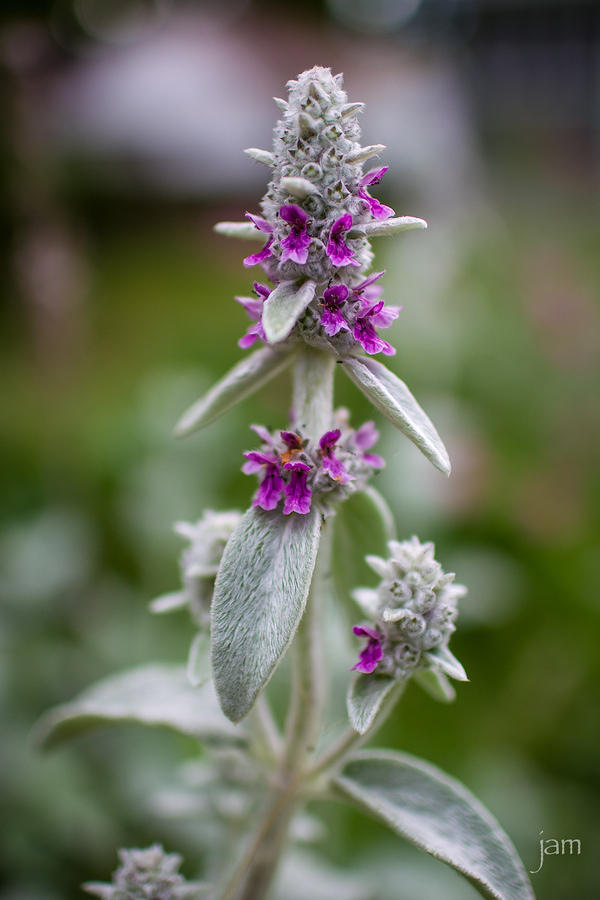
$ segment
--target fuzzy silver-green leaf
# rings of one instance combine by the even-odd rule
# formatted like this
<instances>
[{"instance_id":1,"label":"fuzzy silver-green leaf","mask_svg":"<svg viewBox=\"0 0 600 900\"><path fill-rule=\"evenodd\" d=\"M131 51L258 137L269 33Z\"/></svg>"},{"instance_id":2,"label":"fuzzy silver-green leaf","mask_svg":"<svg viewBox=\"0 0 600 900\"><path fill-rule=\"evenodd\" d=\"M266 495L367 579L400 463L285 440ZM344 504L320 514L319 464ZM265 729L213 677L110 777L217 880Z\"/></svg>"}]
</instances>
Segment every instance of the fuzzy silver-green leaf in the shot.
<instances>
[{"instance_id":1,"label":"fuzzy silver-green leaf","mask_svg":"<svg viewBox=\"0 0 600 900\"><path fill-rule=\"evenodd\" d=\"M255 507L247 511L227 544L216 581L212 607L212 664L215 684L223 712L236 723L249 712L259 693L268 682L293 637L305 607L318 550L321 520L319 511L313 506L307 515L292 514L287 516L276 510L268 512Z\"/></svg>"},{"instance_id":2,"label":"fuzzy silver-green leaf","mask_svg":"<svg viewBox=\"0 0 600 900\"><path fill-rule=\"evenodd\" d=\"M264 303L262 315L262 323L267 340L271 343L277 343L288 337L298 319L304 312L314 296L315 290L315 282L309 279L300 286L295 282L281 282L270 294Z\"/></svg>"},{"instance_id":3,"label":"fuzzy silver-green leaf","mask_svg":"<svg viewBox=\"0 0 600 900\"><path fill-rule=\"evenodd\" d=\"M187 410L176 425L175 434L180 437L185 436L200 428L209 424L237 403L254 392L285 369L292 361L293 355L286 347L286 351L276 351L268 347L262 347L241 360L205 395Z\"/></svg>"},{"instance_id":4,"label":"fuzzy silver-green leaf","mask_svg":"<svg viewBox=\"0 0 600 900\"><path fill-rule=\"evenodd\" d=\"M389 751L363 751L351 758L334 782L345 797L350 799L418 847L457 870L488 900L533 900L534 894L524 868L512 843L492 814L460 783L429 763L406 754Z\"/></svg>"},{"instance_id":5,"label":"fuzzy silver-green leaf","mask_svg":"<svg viewBox=\"0 0 600 900\"><path fill-rule=\"evenodd\" d=\"M390 694L392 690L398 683L393 678L385 676L378 676L374 674L357 673L352 680L347 694L347 711L353 729L361 735L366 733L371 727L384 701Z\"/></svg>"},{"instance_id":6,"label":"fuzzy silver-green leaf","mask_svg":"<svg viewBox=\"0 0 600 900\"><path fill-rule=\"evenodd\" d=\"M447 451L433 424L402 380L381 363L368 357L348 357L343 360L343 366L348 375L373 404L378 409L418 447L425 456L444 474L450 475L451 466Z\"/></svg>"},{"instance_id":7,"label":"fuzzy silver-green leaf","mask_svg":"<svg viewBox=\"0 0 600 900\"><path fill-rule=\"evenodd\" d=\"M48 748L74 736L102 726L130 723L166 728L203 740L243 740L243 734L222 716L211 681L197 689L190 685L184 667L156 664L130 670L104 679L84 691L73 700L47 712L37 724L33 737L41 746Z\"/></svg>"}]
</instances>

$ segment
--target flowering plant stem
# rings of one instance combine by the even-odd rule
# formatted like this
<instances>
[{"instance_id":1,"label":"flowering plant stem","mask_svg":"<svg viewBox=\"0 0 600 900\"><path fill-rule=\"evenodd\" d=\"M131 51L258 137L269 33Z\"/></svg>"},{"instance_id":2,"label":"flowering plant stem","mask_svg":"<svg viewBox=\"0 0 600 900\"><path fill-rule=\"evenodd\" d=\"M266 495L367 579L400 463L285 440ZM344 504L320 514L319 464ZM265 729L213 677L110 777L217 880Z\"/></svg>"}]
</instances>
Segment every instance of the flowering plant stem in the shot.
<instances>
[{"instance_id":1,"label":"flowering plant stem","mask_svg":"<svg viewBox=\"0 0 600 900\"><path fill-rule=\"evenodd\" d=\"M243 473L258 477L258 488L247 512L206 510L197 523L178 523L177 530L189 543L181 559L183 590L156 598L151 609L159 614L187 606L196 630L186 667L146 666L106 680L46 716L39 730L44 742L105 722L137 721L145 725L165 725L204 741L215 741L207 786L216 831L210 845L230 849L232 837L248 827L259 795L264 802L235 868L211 884L188 882L177 871L181 858L156 847L122 852L112 884L88 883L85 890L105 900L152 896L172 900L203 896L221 900L265 900L270 897L282 852L296 837L292 822L300 804L312 797L349 801L466 877L489 900L534 900L529 880L512 844L493 817L463 786L431 764L399 751L357 749L384 722L410 679L444 703L456 696L450 680L467 681L466 670L448 647L464 589L434 558L435 547L416 538L398 542L385 501L367 482L386 462L371 450L379 435L372 420L352 429L347 409L332 409L335 362L372 404L443 473L450 474L450 459L437 431L404 382L373 356L394 354L394 347L377 333L395 321L401 308L380 300L382 272L371 272L370 238L427 225L422 219L400 217L366 190L379 183L387 166L363 172L362 164L385 148L381 145L360 146L357 114L364 104L349 103L340 76L317 66L288 83L289 100L276 100L283 114L274 131L273 152L250 147L248 155L273 170L259 215L247 213L248 223L220 223L220 233L267 241L261 250L244 258L246 267L260 266L273 286L254 281L255 297L236 297L253 321L239 343L244 350L262 342L183 416L176 431L183 435L208 424L289 366L293 367L293 408L289 427L273 432L261 425L251 426L261 445L244 453ZM322 727L325 684L322 612L331 583L340 599L350 594L365 618L351 630L363 642L347 692L346 707L351 727L318 756L314 753ZM270 712L265 689L289 647L292 660L291 696L283 736ZM321 880L322 866L308 858L301 862L306 897ZM361 587L354 557L363 558L379 579L377 587ZM348 889L348 877L334 871L335 888L327 888L329 897L365 896ZM364 551L386 545L390 554L383 558ZM288 896L284 871L278 896Z\"/></svg>"},{"instance_id":2,"label":"flowering plant stem","mask_svg":"<svg viewBox=\"0 0 600 900\"><path fill-rule=\"evenodd\" d=\"M323 579L329 565L330 542L328 533L324 531L305 612L300 623L292 646L293 660L290 710L287 721L285 742L270 794L253 840L233 874L222 896L222 900L257 900L267 896L285 844L290 821L301 794L309 755L313 751L320 724L323 702L322 652L320 623L323 601ZM314 440L329 428L333 414L333 391L334 359L326 353L306 347L295 360L293 372L293 405L295 418L305 435Z\"/></svg>"}]
</instances>

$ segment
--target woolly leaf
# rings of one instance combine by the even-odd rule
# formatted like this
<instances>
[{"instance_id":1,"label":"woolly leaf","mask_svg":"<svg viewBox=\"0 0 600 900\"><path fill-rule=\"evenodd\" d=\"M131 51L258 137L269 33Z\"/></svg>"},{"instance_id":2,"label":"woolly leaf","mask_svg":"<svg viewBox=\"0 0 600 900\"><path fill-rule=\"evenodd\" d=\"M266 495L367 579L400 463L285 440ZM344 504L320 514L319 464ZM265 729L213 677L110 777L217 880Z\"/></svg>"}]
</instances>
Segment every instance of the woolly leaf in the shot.
<instances>
[{"instance_id":1,"label":"woolly leaf","mask_svg":"<svg viewBox=\"0 0 600 900\"><path fill-rule=\"evenodd\" d=\"M348 375L373 404L378 409L417 446L433 465L448 476L451 470L450 460L442 441L432 423L415 399L404 382L377 360L366 357L349 357L343 360L343 366Z\"/></svg>"},{"instance_id":2,"label":"woolly leaf","mask_svg":"<svg viewBox=\"0 0 600 900\"><path fill-rule=\"evenodd\" d=\"M203 740L243 740L243 734L232 726L221 714L212 684L208 683L200 688L194 688L189 684L184 667L157 664L134 669L107 678L87 689L73 700L46 713L37 724L34 736L39 744L47 748L55 745L66 739L102 726L130 723L167 728Z\"/></svg>"},{"instance_id":3,"label":"woolly leaf","mask_svg":"<svg viewBox=\"0 0 600 900\"><path fill-rule=\"evenodd\" d=\"M246 221L236 222L225 221L214 224L213 229L217 233L224 236L238 238L244 240L259 241L264 240L264 234L250 221Z\"/></svg>"},{"instance_id":4,"label":"woolly leaf","mask_svg":"<svg viewBox=\"0 0 600 900\"><path fill-rule=\"evenodd\" d=\"M307 515L292 514L287 516L276 510L268 512L255 507L247 510L227 544L216 581L212 609L212 662L215 685L223 711L232 721L237 722L247 714L259 693L269 680L292 639L305 607L318 549L321 519L318 510L314 506Z\"/></svg>"},{"instance_id":5,"label":"woolly leaf","mask_svg":"<svg viewBox=\"0 0 600 900\"><path fill-rule=\"evenodd\" d=\"M268 347L261 348L246 356L223 377L210 391L187 410L180 419L175 429L175 434L181 437L209 424L230 408L257 390L268 381L272 379L291 363L293 355L289 350L285 352L275 351Z\"/></svg>"},{"instance_id":6,"label":"woolly leaf","mask_svg":"<svg viewBox=\"0 0 600 900\"><path fill-rule=\"evenodd\" d=\"M281 282L270 294L264 303L262 315L262 323L267 339L270 343L277 343L288 337L298 319L303 313L313 298L316 286L314 281L308 280L300 286L295 282Z\"/></svg>"},{"instance_id":7,"label":"woolly leaf","mask_svg":"<svg viewBox=\"0 0 600 900\"><path fill-rule=\"evenodd\" d=\"M513 845L491 813L461 784L429 763L406 754L389 751L363 751L351 758L334 782L343 795L377 818L418 847L457 870L488 900L533 900L534 896L529 880Z\"/></svg>"},{"instance_id":8,"label":"woolly leaf","mask_svg":"<svg viewBox=\"0 0 600 900\"><path fill-rule=\"evenodd\" d=\"M403 231L418 229L427 229L427 222L421 218L409 216L401 216L368 223L363 226L364 233L369 237L382 236L390 236Z\"/></svg>"},{"instance_id":9,"label":"woolly leaf","mask_svg":"<svg viewBox=\"0 0 600 900\"><path fill-rule=\"evenodd\" d=\"M398 682L391 677L360 673L352 679L347 696L347 708L350 722L354 730L361 734L365 734L371 727L385 699L390 693L394 687L399 686Z\"/></svg>"}]
</instances>

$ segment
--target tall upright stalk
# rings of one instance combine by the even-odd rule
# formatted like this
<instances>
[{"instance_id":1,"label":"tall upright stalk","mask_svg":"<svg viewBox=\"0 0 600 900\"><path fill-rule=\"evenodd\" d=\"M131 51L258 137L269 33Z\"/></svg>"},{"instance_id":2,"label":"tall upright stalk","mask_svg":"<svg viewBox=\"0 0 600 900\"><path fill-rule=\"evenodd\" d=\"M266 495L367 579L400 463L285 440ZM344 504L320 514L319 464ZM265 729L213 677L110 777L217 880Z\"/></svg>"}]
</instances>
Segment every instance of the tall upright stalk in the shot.
<instances>
[{"instance_id":1,"label":"tall upright stalk","mask_svg":"<svg viewBox=\"0 0 600 900\"><path fill-rule=\"evenodd\" d=\"M262 900L268 896L288 834L290 821L300 799L309 756L314 749L322 712L324 680L321 672L320 624L323 602L322 590L323 576L328 567L330 543L328 534L324 534L321 543L305 611L296 633L292 647L293 660L290 709L285 730L285 742L275 777L254 837L224 890L221 900ZM307 347L295 361L293 375L293 413L297 426L307 438L314 440L330 427L333 411L333 387L334 359L324 353Z\"/></svg>"}]
</instances>

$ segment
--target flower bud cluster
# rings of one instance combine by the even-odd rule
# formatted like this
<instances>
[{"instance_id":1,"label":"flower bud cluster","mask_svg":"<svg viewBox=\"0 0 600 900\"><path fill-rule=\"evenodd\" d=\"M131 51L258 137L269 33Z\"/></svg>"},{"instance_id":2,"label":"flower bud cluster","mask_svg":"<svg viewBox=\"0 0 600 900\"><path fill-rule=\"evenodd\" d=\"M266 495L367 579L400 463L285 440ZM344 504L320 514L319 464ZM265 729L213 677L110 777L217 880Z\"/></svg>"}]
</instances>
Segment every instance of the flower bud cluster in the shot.
<instances>
[{"instance_id":1,"label":"flower bud cluster","mask_svg":"<svg viewBox=\"0 0 600 900\"><path fill-rule=\"evenodd\" d=\"M337 410L334 418L336 427L328 431L314 444L295 431L283 431L273 435L263 426L251 426L263 442L260 450L245 452L244 474L257 474L261 482L252 504L267 510L276 509L283 498L283 514L295 512L304 515L309 512L313 501L317 501L324 514L330 513L332 505L363 487L374 471L385 466L381 456L368 452L379 437L372 421L365 423L356 431L348 427L347 410Z\"/></svg>"},{"instance_id":2,"label":"flower bud cluster","mask_svg":"<svg viewBox=\"0 0 600 900\"><path fill-rule=\"evenodd\" d=\"M277 101L284 113L275 128L273 152L249 150L250 154L273 167L273 174L261 204L262 216L247 213L247 217L266 238L263 249L243 259L246 267L260 264L273 284L315 282L314 297L299 317L291 337L346 354L361 347L368 353L395 353L390 344L380 339L374 329L388 327L398 314L399 307L385 307L372 283L384 273L365 278L373 257L367 233L369 224L392 217L395 211L371 196L368 189L380 181L388 167L379 167L363 173L363 162L383 150L382 146L360 147L360 129L356 115L364 104L348 102L340 74L334 77L328 68L314 67L288 83L289 101ZM239 343L245 348L258 338L265 340L261 322L262 306L274 289L255 281L256 298L237 297L255 323Z\"/></svg>"},{"instance_id":3,"label":"flower bud cluster","mask_svg":"<svg viewBox=\"0 0 600 900\"><path fill-rule=\"evenodd\" d=\"M354 633L368 640L354 669L366 674L386 675L402 680L419 670L430 668L459 680L467 679L462 666L448 650L448 642L454 630L457 613L457 600L466 593L466 588L454 583L455 574L446 574L434 557L434 547L432 543L421 544L417 537L405 542L390 541L388 545L391 555L387 560L372 555L366 558L369 565L383 579L376 589L357 589L353 597L371 621L354 627Z\"/></svg>"},{"instance_id":4,"label":"flower bud cluster","mask_svg":"<svg viewBox=\"0 0 600 900\"><path fill-rule=\"evenodd\" d=\"M146 849L119 849L120 865L113 874L112 884L91 883L84 885L85 891L105 900L179 900L185 896L191 896L182 875L178 872L182 859L179 854L166 854L161 845L156 844Z\"/></svg>"}]
</instances>

